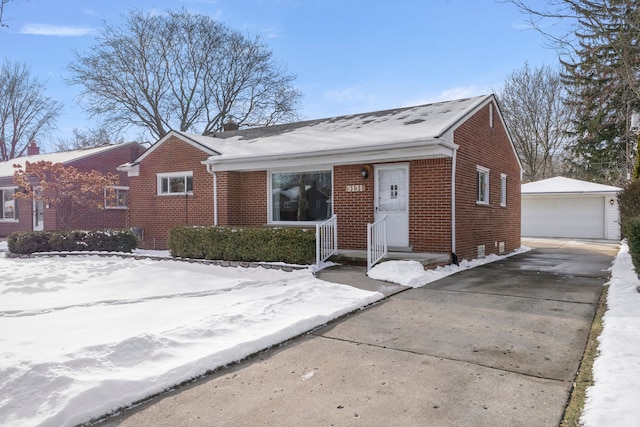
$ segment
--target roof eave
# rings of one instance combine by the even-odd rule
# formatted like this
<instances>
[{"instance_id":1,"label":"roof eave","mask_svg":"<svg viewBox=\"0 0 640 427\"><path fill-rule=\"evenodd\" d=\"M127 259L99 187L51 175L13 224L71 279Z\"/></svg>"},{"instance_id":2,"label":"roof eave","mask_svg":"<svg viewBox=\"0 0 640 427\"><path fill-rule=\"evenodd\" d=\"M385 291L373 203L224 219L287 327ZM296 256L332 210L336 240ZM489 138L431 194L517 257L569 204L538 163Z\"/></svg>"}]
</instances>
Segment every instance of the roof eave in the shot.
<instances>
[{"instance_id":1,"label":"roof eave","mask_svg":"<svg viewBox=\"0 0 640 427\"><path fill-rule=\"evenodd\" d=\"M210 171L240 171L261 170L288 167L328 166L338 164L357 164L381 161L392 161L411 160L425 158L433 158L452 157L454 151L458 148L456 144L437 138L418 139L401 143L390 143L382 145L297 153L283 153L272 155L252 157L238 157L212 156L201 163L207 165Z\"/></svg>"}]
</instances>

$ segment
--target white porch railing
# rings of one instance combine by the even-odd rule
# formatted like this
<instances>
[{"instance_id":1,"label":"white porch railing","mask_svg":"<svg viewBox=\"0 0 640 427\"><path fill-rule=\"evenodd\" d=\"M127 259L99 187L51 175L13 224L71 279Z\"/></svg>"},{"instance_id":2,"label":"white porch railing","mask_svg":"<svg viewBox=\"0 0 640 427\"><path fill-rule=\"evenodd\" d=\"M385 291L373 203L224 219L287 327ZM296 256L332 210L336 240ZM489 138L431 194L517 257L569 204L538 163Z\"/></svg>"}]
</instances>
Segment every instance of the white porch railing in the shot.
<instances>
[{"instance_id":1,"label":"white porch railing","mask_svg":"<svg viewBox=\"0 0 640 427\"><path fill-rule=\"evenodd\" d=\"M387 255L387 249L386 214L383 217L371 224L368 224L367 271L368 271L379 261L385 256Z\"/></svg>"},{"instance_id":2,"label":"white porch railing","mask_svg":"<svg viewBox=\"0 0 640 427\"><path fill-rule=\"evenodd\" d=\"M337 254L338 249L337 246L337 216L333 215L331 218L324 222L316 225L316 263L318 266L332 255Z\"/></svg>"}]
</instances>

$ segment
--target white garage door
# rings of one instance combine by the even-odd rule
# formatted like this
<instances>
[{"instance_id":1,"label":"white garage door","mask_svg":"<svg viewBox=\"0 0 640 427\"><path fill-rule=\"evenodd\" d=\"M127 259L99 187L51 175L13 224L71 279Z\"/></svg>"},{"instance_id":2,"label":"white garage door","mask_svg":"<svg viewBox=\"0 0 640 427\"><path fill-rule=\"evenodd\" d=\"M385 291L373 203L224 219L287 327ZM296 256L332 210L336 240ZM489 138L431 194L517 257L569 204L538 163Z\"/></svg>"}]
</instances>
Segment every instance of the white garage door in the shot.
<instances>
[{"instance_id":1,"label":"white garage door","mask_svg":"<svg viewBox=\"0 0 640 427\"><path fill-rule=\"evenodd\" d=\"M530 237L560 237L583 238L605 238L605 223L604 200L603 196L589 197L570 197L566 196L550 197L532 197L522 197L522 235Z\"/></svg>"}]
</instances>

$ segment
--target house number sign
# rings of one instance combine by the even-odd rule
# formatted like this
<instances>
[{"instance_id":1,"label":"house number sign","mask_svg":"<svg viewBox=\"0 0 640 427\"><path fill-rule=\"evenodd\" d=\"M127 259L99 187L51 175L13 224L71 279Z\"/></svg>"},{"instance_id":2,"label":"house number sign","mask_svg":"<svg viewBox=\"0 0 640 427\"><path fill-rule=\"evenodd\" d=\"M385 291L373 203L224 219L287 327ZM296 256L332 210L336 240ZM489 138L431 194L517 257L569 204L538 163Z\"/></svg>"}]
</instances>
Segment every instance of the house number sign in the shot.
<instances>
[{"instance_id":1,"label":"house number sign","mask_svg":"<svg viewBox=\"0 0 640 427\"><path fill-rule=\"evenodd\" d=\"M365 185L363 184L359 184L357 185L346 185L346 192L364 192L365 190Z\"/></svg>"}]
</instances>

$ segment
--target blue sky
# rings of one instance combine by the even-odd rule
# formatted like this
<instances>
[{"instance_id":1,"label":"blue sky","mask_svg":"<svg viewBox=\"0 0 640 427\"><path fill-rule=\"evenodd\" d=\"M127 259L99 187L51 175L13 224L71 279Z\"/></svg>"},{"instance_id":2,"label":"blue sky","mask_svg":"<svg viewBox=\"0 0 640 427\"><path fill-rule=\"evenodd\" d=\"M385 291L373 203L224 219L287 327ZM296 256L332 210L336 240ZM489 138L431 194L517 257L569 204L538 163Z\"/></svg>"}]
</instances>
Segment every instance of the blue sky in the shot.
<instances>
[{"instance_id":1,"label":"blue sky","mask_svg":"<svg viewBox=\"0 0 640 427\"><path fill-rule=\"evenodd\" d=\"M163 10L185 8L193 12L206 14L251 35L260 34L289 72L297 75L296 85L304 95L301 112L304 118L311 119L386 109L489 93L499 90L506 76L528 62L530 66L557 65L557 53L547 47L542 36L525 25L526 17L513 5L490 0L398 0L394 2L377 0L124 0L90 1L13 0L5 6L4 19L10 27L0 29L0 59L27 64L38 79L47 81L47 95L59 100L66 106L58 122L59 129L46 139L70 138L72 129L95 126L76 99L81 88L65 85L64 78L69 75L65 67L73 58L73 51L85 52L92 46L104 22L117 25L130 8ZM130 140L138 135L128 134Z\"/></svg>"}]
</instances>

